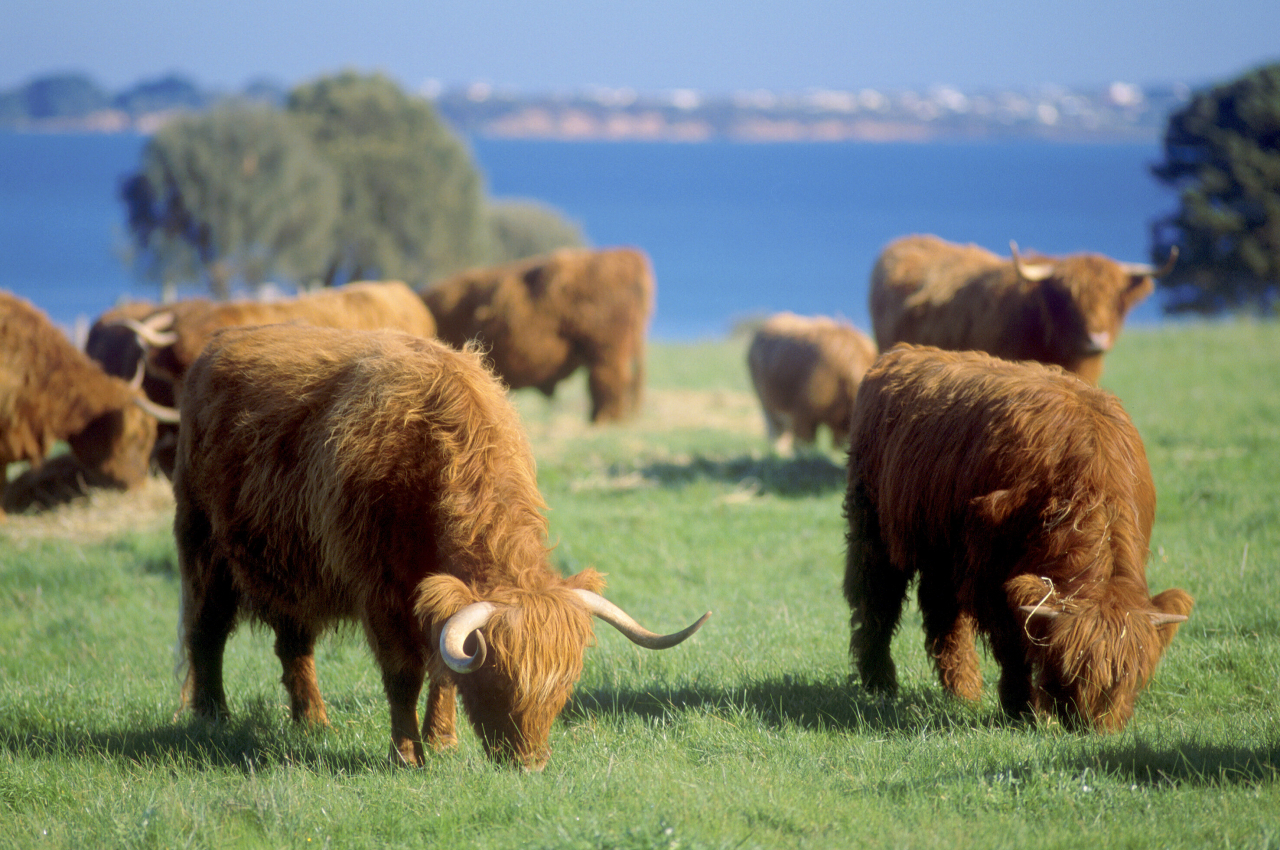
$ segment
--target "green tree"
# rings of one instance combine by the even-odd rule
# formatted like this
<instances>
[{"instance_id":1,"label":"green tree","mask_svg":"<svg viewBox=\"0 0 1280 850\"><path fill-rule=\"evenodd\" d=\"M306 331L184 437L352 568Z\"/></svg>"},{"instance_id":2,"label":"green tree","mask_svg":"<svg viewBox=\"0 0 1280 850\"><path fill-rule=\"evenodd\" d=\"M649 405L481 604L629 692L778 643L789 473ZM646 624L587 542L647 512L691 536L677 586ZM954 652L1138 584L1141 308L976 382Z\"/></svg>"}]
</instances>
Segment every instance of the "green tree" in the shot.
<instances>
[{"instance_id":1,"label":"green tree","mask_svg":"<svg viewBox=\"0 0 1280 850\"><path fill-rule=\"evenodd\" d=\"M315 151L308 137L283 113L258 106L226 104L204 114L183 117L170 122L146 144L139 170L124 180L121 193L127 207L133 259L145 275L166 285L202 279L215 297L226 298L236 281L253 287L272 276L305 283L321 275L338 215L339 185L334 171Z\"/></svg>"},{"instance_id":2,"label":"green tree","mask_svg":"<svg viewBox=\"0 0 1280 850\"><path fill-rule=\"evenodd\" d=\"M1274 313L1280 284L1280 63L1259 68L1236 80L1195 94L1186 106L1170 116L1164 139L1164 161L1152 167L1156 178L1180 191L1180 209L1153 225L1154 257L1163 258L1173 244L1180 248L1180 259L1173 273L1160 281L1171 297L1167 309L1212 313L1227 309L1251 308L1263 313Z\"/></svg>"},{"instance_id":3,"label":"green tree","mask_svg":"<svg viewBox=\"0 0 1280 850\"><path fill-rule=\"evenodd\" d=\"M580 227L553 208L536 201L516 200L490 201L487 211L489 243L486 261L495 265L546 253L561 247L575 247L585 245L585 240Z\"/></svg>"},{"instance_id":4,"label":"green tree","mask_svg":"<svg viewBox=\"0 0 1280 850\"><path fill-rule=\"evenodd\" d=\"M334 166L342 185L341 211L335 238L327 250L323 276L328 284L363 278L401 278L415 286L483 260L486 240L483 181L466 146L445 124L428 101L408 94L386 76L348 72L297 87L289 96L287 110L306 128L323 156Z\"/></svg>"}]
</instances>

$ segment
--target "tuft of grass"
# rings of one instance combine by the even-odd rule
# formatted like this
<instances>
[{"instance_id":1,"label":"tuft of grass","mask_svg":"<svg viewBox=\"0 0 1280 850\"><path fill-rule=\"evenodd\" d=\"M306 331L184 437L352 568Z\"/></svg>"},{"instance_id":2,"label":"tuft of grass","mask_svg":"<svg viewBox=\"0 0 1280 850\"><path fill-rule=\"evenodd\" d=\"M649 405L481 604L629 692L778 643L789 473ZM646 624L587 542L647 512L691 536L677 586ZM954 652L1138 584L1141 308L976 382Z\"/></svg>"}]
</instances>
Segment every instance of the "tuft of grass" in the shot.
<instances>
[{"instance_id":1,"label":"tuft of grass","mask_svg":"<svg viewBox=\"0 0 1280 850\"><path fill-rule=\"evenodd\" d=\"M101 493L46 514L12 516L0 529L0 847L469 847L600 848L1209 846L1273 847L1280 843L1280 617L1275 601L1280 586L1280 326L1231 322L1128 330L1108 359L1103 385L1119 396L1143 435L1160 496L1147 576L1154 590L1180 585L1198 600L1123 733L1108 736L1007 721L991 692L999 671L984 659L988 693L975 705L961 704L941 692L924 652L918 612L909 607L893 646L903 690L893 699L870 696L849 678L848 612L840 593L843 565L843 456L829 444L791 459L772 454L747 380L744 339L651 347L646 408L622 426L591 428L582 380L570 380L554 400L517 392L548 503L556 568L567 573L591 566L608 573L608 596L654 630L675 630L710 608L712 621L686 644L665 652L644 652L601 625L576 692L552 732L553 757L543 774L528 775L489 763L464 720L458 750L433 756L422 770L395 769L386 761L389 722L379 676L357 632L345 630L321 640L316 660L332 726L315 731L292 726L269 632L243 628L229 643L225 670L232 718L219 725L180 715L172 666L178 593L168 488L160 479L137 493Z\"/></svg>"}]
</instances>

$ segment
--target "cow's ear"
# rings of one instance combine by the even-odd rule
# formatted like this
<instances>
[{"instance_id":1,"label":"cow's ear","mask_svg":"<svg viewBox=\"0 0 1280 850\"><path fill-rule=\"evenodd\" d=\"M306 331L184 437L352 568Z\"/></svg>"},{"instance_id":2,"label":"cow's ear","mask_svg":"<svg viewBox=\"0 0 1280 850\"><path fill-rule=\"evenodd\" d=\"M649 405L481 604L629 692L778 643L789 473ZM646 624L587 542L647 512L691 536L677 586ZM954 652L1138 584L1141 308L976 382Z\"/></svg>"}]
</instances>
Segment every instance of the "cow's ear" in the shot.
<instances>
[{"instance_id":1,"label":"cow's ear","mask_svg":"<svg viewBox=\"0 0 1280 850\"><path fill-rule=\"evenodd\" d=\"M570 588L586 590L596 593L602 592L606 584L604 575L592 568L588 567L576 574L567 578L566 583Z\"/></svg>"},{"instance_id":2,"label":"cow's ear","mask_svg":"<svg viewBox=\"0 0 1280 850\"><path fill-rule=\"evenodd\" d=\"M1152 623L1157 626L1157 634L1166 648L1178 631L1180 623L1185 622L1191 612L1194 603L1191 595L1178 588L1171 588L1153 597L1151 601L1154 610L1147 613Z\"/></svg>"},{"instance_id":3,"label":"cow's ear","mask_svg":"<svg viewBox=\"0 0 1280 850\"><path fill-rule=\"evenodd\" d=\"M1052 618L1062 613L1061 600L1050 578L1025 574L1020 574L1010 579L1004 587L1010 607L1021 612L1029 619Z\"/></svg>"},{"instance_id":4,"label":"cow's ear","mask_svg":"<svg viewBox=\"0 0 1280 850\"><path fill-rule=\"evenodd\" d=\"M986 525L995 526L1002 524L1015 512L1022 503L1012 489L999 489L970 500L969 506L974 519Z\"/></svg>"},{"instance_id":5,"label":"cow's ear","mask_svg":"<svg viewBox=\"0 0 1280 850\"><path fill-rule=\"evenodd\" d=\"M452 575L442 574L430 576L422 581L418 587L414 611L426 627L442 624L465 606L481 600L470 587Z\"/></svg>"}]
</instances>

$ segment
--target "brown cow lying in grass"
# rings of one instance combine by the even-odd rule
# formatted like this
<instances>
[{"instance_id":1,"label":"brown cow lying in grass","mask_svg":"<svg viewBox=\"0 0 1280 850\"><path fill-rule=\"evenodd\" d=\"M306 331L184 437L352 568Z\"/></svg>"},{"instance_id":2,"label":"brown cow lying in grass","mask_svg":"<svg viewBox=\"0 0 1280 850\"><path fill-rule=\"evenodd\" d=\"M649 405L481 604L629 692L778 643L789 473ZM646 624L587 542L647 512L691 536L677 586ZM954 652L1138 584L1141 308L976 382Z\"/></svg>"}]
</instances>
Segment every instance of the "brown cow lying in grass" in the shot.
<instances>
[{"instance_id":1,"label":"brown cow lying in grass","mask_svg":"<svg viewBox=\"0 0 1280 850\"><path fill-rule=\"evenodd\" d=\"M1120 263L1096 254L1078 254L1060 258L1020 258L1015 245L1011 259L1002 258L976 245L956 245L932 236L908 236L886 246L873 269L869 299L875 339L882 352L901 341L953 350L981 350L1009 360L1032 360L1061 366L1096 384L1102 372L1102 357L1114 345L1128 312L1154 290L1152 279L1168 273L1176 259L1176 250L1161 270L1146 264Z\"/></svg>"},{"instance_id":2,"label":"brown cow lying in grass","mask_svg":"<svg viewBox=\"0 0 1280 850\"><path fill-rule=\"evenodd\" d=\"M788 453L794 439L805 445L813 445L819 424L831 429L833 445L842 449L846 447L853 400L862 376L876 358L876 349L870 338L849 324L825 317L803 317L790 313L779 313L768 318L754 335L747 354L748 369L763 411L769 436L778 452Z\"/></svg>"},{"instance_id":3,"label":"brown cow lying in grass","mask_svg":"<svg viewBox=\"0 0 1280 850\"><path fill-rule=\"evenodd\" d=\"M69 342L64 333L52 324L45 315L27 301L0 290L0 505L4 504L5 469L10 463L25 460L37 468L57 441L65 440L78 460L98 482L125 488L141 483L148 475L148 460L156 434L156 421L136 404L142 393L125 381L108 375Z\"/></svg>"},{"instance_id":4,"label":"brown cow lying in grass","mask_svg":"<svg viewBox=\"0 0 1280 850\"><path fill-rule=\"evenodd\" d=\"M221 662L227 636L242 617L272 627L295 721L328 722L316 679L312 649L319 634L342 621L360 622L380 669L391 715L393 759L416 765L423 763L423 742L438 749L455 745L455 693L489 754L539 770L549 756L548 733L579 677L595 614L645 648L673 647L695 632L707 618L674 635L658 636L643 629L599 594L604 580L591 568L564 579L548 566L547 526L529 447L505 390L472 350L458 351L436 341L392 332L355 332L289 325L228 329L215 335L189 372L181 400L182 424L174 482L177 544L182 582L181 644L191 665L183 693L198 714L213 718L227 714ZM425 719L419 731L417 705L425 675L431 678Z\"/></svg>"},{"instance_id":5,"label":"brown cow lying in grass","mask_svg":"<svg viewBox=\"0 0 1280 850\"><path fill-rule=\"evenodd\" d=\"M1001 668L1000 700L1007 714L1048 713L1068 723L1112 731L1122 729L1131 717L1135 699L1192 606L1192 597L1178 588L1150 597L1144 568L1155 509L1155 490L1140 437L1115 398L1054 367L1000 360L981 353L900 346L882 356L864 378L854 409L845 506L849 540L844 591L852 610L851 656L867 689L892 692L897 676L889 651L909 583L916 576L928 650L944 687L959 696L975 700L983 688L974 642L977 632L985 635Z\"/></svg>"},{"instance_id":6,"label":"brown cow lying in grass","mask_svg":"<svg viewBox=\"0 0 1280 850\"><path fill-rule=\"evenodd\" d=\"M654 280L647 257L636 249L618 248L605 250L563 249L547 255L500 266L469 270L429 287L421 293L436 319L439 337L457 348L472 340L482 344L495 372L512 390L532 386L551 397L557 384L581 367L587 368L592 422L616 421L635 414L639 407L643 388L645 339L654 299Z\"/></svg>"}]
</instances>

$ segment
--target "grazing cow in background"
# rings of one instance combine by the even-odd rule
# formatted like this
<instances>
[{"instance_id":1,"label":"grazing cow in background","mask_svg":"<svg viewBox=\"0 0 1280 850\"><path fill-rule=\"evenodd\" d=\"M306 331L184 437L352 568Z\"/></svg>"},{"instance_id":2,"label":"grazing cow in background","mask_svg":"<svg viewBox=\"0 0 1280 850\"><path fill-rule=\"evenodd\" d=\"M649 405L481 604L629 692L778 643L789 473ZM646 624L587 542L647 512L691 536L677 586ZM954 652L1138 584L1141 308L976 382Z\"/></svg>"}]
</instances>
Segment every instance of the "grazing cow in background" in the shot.
<instances>
[{"instance_id":1,"label":"grazing cow in background","mask_svg":"<svg viewBox=\"0 0 1280 850\"><path fill-rule=\"evenodd\" d=\"M1068 725L1119 731L1130 720L1135 699L1192 606L1192 597L1178 588L1150 597L1144 569L1155 509L1155 490L1140 437L1116 399L1055 367L1006 361L981 353L900 346L881 356L864 378L854 406L845 509L849 532L844 593L852 609L851 654L865 687L879 692L896 690L896 673L889 651L909 583L916 576L928 651L945 688L963 698L977 699L983 687L973 640L984 634L1002 671L999 690L1002 708L1013 717L1035 711L1059 716Z\"/></svg>"},{"instance_id":2,"label":"grazing cow in background","mask_svg":"<svg viewBox=\"0 0 1280 850\"><path fill-rule=\"evenodd\" d=\"M587 368L592 422L617 421L638 411L643 386L645 337L654 299L654 282L648 258L636 249L617 248L604 250L564 249L542 256L505 265L469 270L426 288L421 294L437 320L439 337L457 348L472 340L481 343L495 372L512 389L534 386L550 398L557 384L583 365Z\"/></svg>"},{"instance_id":3,"label":"grazing cow in background","mask_svg":"<svg viewBox=\"0 0 1280 850\"><path fill-rule=\"evenodd\" d=\"M142 482L148 474L148 460L156 433L156 421L136 404L142 393L125 381L108 375L81 352L32 304L7 292L0 292L0 473L12 462L25 460L37 468L57 440L65 440L80 463L117 487L127 488ZM6 478L0 474L0 505Z\"/></svg>"},{"instance_id":4,"label":"grazing cow in background","mask_svg":"<svg viewBox=\"0 0 1280 850\"><path fill-rule=\"evenodd\" d=\"M313 647L319 633L342 621L360 622L379 666L391 715L393 760L422 764L424 742L437 749L454 745L457 693L489 755L539 770L548 758L548 732L579 677L595 614L646 648L672 647L700 628L705 618L667 637L647 632L599 594L604 580L591 568L564 579L549 567L545 516L529 446L505 390L473 350L458 351L434 340L392 332L358 332L292 325L227 329L215 335L188 374L180 402L182 418L175 483L175 531L182 584L181 645L190 664L183 695L199 715L219 718L227 713L222 676L223 645L239 618L272 627L295 721L328 722L315 674ZM417 704L425 675L430 679L425 720L419 732Z\"/></svg>"},{"instance_id":5,"label":"grazing cow in background","mask_svg":"<svg viewBox=\"0 0 1280 850\"><path fill-rule=\"evenodd\" d=\"M145 355L147 377L144 386L153 402L172 407L179 395L186 372L214 331L226 327L296 322L319 326L358 330L391 329L426 337L435 335L435 321L419 297L401 281L353 283L278 301L242 301L218 302L196 299L165 306L140 319L121 319L147 351ZM155 462L167 476L172 476L176 440L166 439L159 444Z\"/></svg>"},{"instance_id":6,"label":"grazing cow in background","mask_svg":"<svg viewBox=\"0 0 1280 850\"><path fill-rule=\"evenodd\" d=\"M845 450L853 401L860 380L876 357L876 349L870 338L849 324L825 317L803 317L790 313L779 313L768 318L756 332L748 349L747 362L753 385L761 404L770 440L779 452L790 452L793 439L805 444L813 444L820 423L831 429L833 445Z\"/></svg>"},{"instance_id":7,"label":"grazing cow in background","mask_svg":"<svg viewBox=\"0 0 1280 850\"><path fill-rule=\"evenodd\" d=\"M1128 312L1155 289L1151 278L1167 274L1176 260L1176 251L1161 270L1147 264L1120 263L1095 254L1078 254L1060 258L1020 258L1015 245L1008 260L977 246L953 244L932 236L908 236L886 246L873 269L869 302L875 338L881 352L901 341L953 350L981 350L1009 360L1032 360L1060 366L1095 384L1102 373L1102 357L1113 346Z\"/></svg>"}]
</instances>

